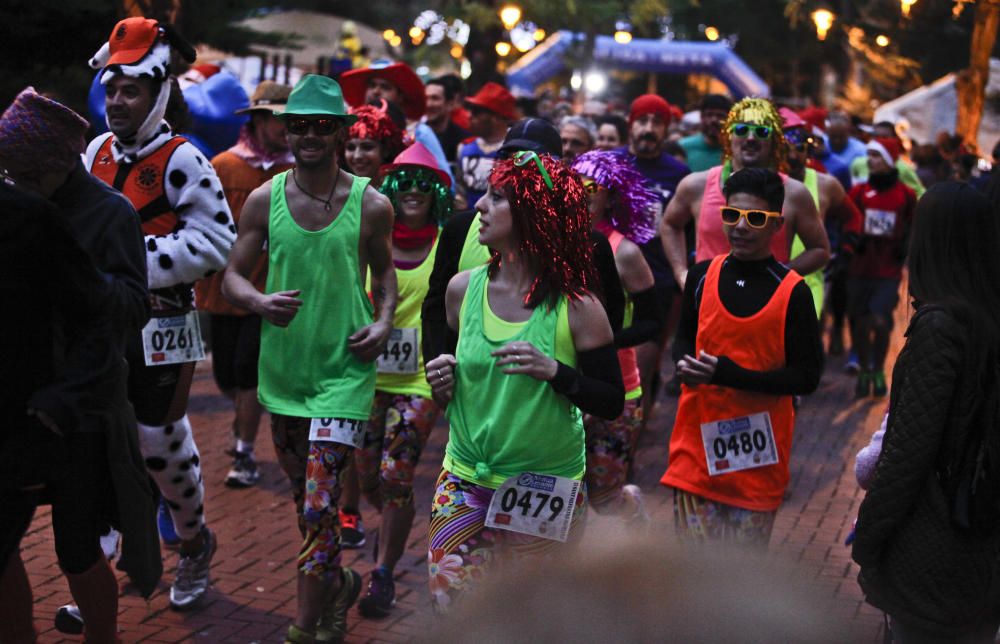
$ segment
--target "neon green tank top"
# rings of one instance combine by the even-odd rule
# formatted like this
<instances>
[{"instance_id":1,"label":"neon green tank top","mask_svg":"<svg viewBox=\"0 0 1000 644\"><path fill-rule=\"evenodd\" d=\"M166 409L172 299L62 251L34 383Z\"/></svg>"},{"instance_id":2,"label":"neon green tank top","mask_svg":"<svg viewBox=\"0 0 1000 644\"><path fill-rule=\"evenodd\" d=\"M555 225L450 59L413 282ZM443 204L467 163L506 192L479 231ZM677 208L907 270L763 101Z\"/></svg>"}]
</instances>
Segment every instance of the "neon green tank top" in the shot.
<instances>
[{"instance_id":1,"label":"neon green tank top","mask_svg":"<svg viewBox=\"0 0 1000 644\"><path fill-rule=\"evenodd\" d=\"M318 231L308 231L297 224L289 212L285 196L286 172L273 177L269 221L269 269L265 292L302 289L302 307L286 329L265 322L262 326L259 366L258 397L263 406L273 413L306 418L339 418L365 420L369 417L375 389L375 364L361 362L348 349L347 337L373 321L373 306L365 294L360 276L358 252L360 233L362 197L369 179L354 176L350 194L341 211L329 225Z\"/></svg>"},{"instance_id":2,"label":"neon green tank top","mask_svg":"<svg viewBox=\"0 0 1000 644\"><path fill-rule=\"evenodd\" d=\"M548 356L556 356L556 350L560 311L567 307L566 299L562 299L556 310L549 310L544 304L535 308L529 320L512 336L504 338L488 338L484 323L484 307L488 307L486 266L472 271L461 311L454 396L447 409L450 433L443 467L465 480L495 489L508 478L524 472L546 473L581 480L585 471L584 437L581 413L568 399L554 391L550 384L525 375L505 375L490 353L511 341L527 341Z\"/></svg>"},{"instance_id":3,"label":"neon green tank top","mask_svg":"<svg viewBox=\"0 0 1000 644\"><path fill-rule=\"evenodd\" d=\"M486 264L490 258L490 252L489 248L479 243L478 237L480 229L480 214L477 212L474 216L466 236L460 256L458 266L458 271L460 272L472 269Z\"/></svg>"},{"instance_id":4,"label":"neon green tank top","mask_svg":"<svg viewBox=\"0 0 1000 644\"><path fill-rule=\"evenodd\" d=\"M821 318L824 301L824 273L821 269L803 277L812 294L817 315ZM813 168L805 168L804 184L812 196L817 208L820 208L817 173ZM796 233L793 239L790 255L790 259L794 259L805 251L804 244Z\"/></svg>"},{"instance_id":5,"label":"neon green tank top","mask_svg":"<svg viewBox=\"0 0 1000 644\"><path fill-rule=\"evenodd\" d=\"M394 333L398 332L402 335L414 334L416 341L417 364L418 372L413 374L387 373L377 373L376 390L397 394L414 395L431 398L431 389L426 380L421 347L421 308L429 287L428 281L432 271L438 245L439 236L434 242L427 256L420 265L412 269L396 269L398 288L398 302L394 318Z\"/></svg>"}]
</instances>

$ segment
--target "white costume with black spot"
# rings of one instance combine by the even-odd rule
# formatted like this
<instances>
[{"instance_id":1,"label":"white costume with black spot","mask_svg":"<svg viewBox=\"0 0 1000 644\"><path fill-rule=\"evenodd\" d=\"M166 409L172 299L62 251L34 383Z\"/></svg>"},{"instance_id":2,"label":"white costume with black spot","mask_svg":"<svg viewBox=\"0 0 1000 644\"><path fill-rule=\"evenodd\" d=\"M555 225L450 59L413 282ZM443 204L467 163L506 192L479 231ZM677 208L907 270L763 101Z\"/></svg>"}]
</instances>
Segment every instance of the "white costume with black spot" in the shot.
<instances>
[{"instance_id":1,"label":"white costume with black spot","mask_svg":"<svg viewBox=\"0 0 1000 644\"><path fill-rule=\"evenodd\" d=\"M177 217L176 225L167 234L145 234L149 285L155 309L186 309L192 305L191 287L195 281L224 268L237 232L220 182L206 157L191 143L183 142L173 151L162 171L162 189L170 208ZM186 397L187 392L178 389L191 386L183 374L185 368L190 372L191 365L145 366L137 342L132 342L133 351L129 354L130 370L129 394L139 420L140 448L149 471L157 483L171 511L177 533L183 539L195 538L204 525L203 487L199 455L187 415L167 423L176 396ZM107 148L103 147L112 133L97 137L88 147L86 155L87 167L94 171L96 163L126 169L154 153L174 137L165 121L160 121L144 139L125 144L116 140Z\"/></svg>"}]
</instances>

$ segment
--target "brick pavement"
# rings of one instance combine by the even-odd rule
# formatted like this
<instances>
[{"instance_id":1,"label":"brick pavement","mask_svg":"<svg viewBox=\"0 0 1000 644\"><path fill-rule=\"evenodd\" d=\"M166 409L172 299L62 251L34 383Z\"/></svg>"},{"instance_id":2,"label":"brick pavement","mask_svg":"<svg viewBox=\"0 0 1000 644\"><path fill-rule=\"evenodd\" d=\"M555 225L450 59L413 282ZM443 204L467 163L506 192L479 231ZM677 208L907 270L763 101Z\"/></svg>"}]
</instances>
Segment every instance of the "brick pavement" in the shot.
<instances>
[{"instance_id":1,"label":"brick pavement","mask_svg":"<svg viewBox=\"0 0 1000 644\"><path fill-rule=\"evenodd\" d=\"M221 485L230 463L222 452L228 444L231 407L215 388L208 363L202 363L196 373L190 409L201 452L207 490L206 513L220 541L212 571L213 585L202 606L185 614L170 611L164 583L148 605L125 585L120 604L120 625L124 642L279 642L294 614L294 563L299 541L288 486L274 458L265 419L257 446L262 470L261 484L252 490L231 490ZM800 407L793 449L790 488L773 530L772 551L797 563L802 574L823 593L835 599L836 617L853 626L856 641L879 641L882 615L864 603L856 582L857 571L843 542L863 497L853 478L853 457L877 426L885 403L853 400L853 379L842 373L843 358L829 360L820 388ZM397 570L398 605L390 618L379 621L364 620L351 610L349 642L406 642L432 625L426 590L425 546L429 498L442 456L447 430L439 423L425 452L416 483L417 516L406 553ZM42 642L66 641L50 625L56 608L71 599L52 549L50 516L47 510L39 511L23 543L23 555L35 594L35 616ZM666 448L677 399L660 396L652 422L640 442L634 479L645 491L655 533L670 540L673 521L670 495L657 482L666 464ZM345 562L366 575L373 566L369 549L345 552ZM165 577L172 580L177 554L165 550ZM890 355L899 351L903 321L901 312ZM376 525L376 516L366 508L363 516L368 527Z\"/></svg>"}]
</instances>

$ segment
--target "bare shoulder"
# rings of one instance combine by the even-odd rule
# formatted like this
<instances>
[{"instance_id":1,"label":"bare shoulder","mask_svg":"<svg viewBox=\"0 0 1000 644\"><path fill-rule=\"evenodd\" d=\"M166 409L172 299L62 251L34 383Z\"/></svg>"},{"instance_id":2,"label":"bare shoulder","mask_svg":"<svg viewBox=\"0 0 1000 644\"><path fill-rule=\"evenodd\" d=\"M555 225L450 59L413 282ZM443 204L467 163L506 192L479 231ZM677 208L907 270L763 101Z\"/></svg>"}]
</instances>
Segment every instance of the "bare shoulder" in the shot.
<instances>
[{"instance_id":1,"label":"bare shoulder","mask_svg":"<svg viewBox=\"0 0 1000 644\"><path fill-rule=\"evenodd\" d=\"M378 217L387 216L391 217L393 214L393 208L390 200L370 184L365 189L362 198L362 205L363 211L366 216L374 216Z\"/></svg>"},{"instance_id":2,"label":"bare shoulder","mask_svg":"<svg viewBox=\"0 0 1000 644\"><path fill-rule=\"evenodd\" d=\"M470 280L471 270L467 270L458 273L450 279L447 288L447 293L446 297L450 300L454 298L462 298L467 290Z\"/></svg>"},{"instance_id":3,"label":"bare shoulder","mask_svg":"<svg viewBox=\"0 0 1000 644\"><path fill-rule=\"evenodd\" d=\"M710 170L695 172L688 175L683 178L678 185L677 193L686 195L699 194L704 191Z\"/></svg>"},{"instance_id":4,"label":"bare shoulder","mask_svg":"<svg viewBox=\"0 0 1000 644\"><path fill-rule=\"evenodd\" d=\"M253 190L248 196L243 206L240 216L240 224L241 228L251 225L256 225L268 221L271 201L272 179L269 179L260 186Z\"/></svg>"},{"instance_id":5,"label":"bare shoulder","mask_svg":"<svg viewBox=\"0 0 1000 644\"><path fill-rule=\"evenodd\" d=\"M794 197L795 198L802 198L803 195L811 197L809 192L804 183L791 177L787 177L784 183L784 186L786 194L786 198Z\"/></svg>"},{"instance_id":6,"label":"bare shoulder","mask_svg":"<svg viewBox=\"0 0 1000 644\"><path fill-rule=\"evenodd\" d=\"M828 174L817 172L817 181L819 189L834 202L839 202L845 196L845 192L839 180Z\"/></svg>"},{"instance_id":7,"label":"bare shoulder","mask_svg":"<svg viewBox=\"0 0 1000 644\"><path fill-rule=\"evenodd\" d=\"M586 293L582 297L569 300L569 318L572 326L575 319L577 323L584 323L597 317L607 317L604 308L600 301L592 293Z\"/></svg>"}]
</instances>

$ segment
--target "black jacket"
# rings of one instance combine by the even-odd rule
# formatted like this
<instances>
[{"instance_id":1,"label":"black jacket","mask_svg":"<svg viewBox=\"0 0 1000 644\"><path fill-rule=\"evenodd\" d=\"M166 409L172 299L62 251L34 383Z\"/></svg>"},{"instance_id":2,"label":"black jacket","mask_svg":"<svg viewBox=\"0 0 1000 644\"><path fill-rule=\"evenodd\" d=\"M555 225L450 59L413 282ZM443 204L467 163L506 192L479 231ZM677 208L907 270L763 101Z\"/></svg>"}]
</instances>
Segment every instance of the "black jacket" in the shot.
<instances>
[{"instance_id":1,"label":"black jacket","mask_svg":"<svg viewBox=\"0 0 1000 644\"><path fill-rule=\"evenodd\" d=\"M103 278L104 306L111 319L111 344L102 355L91 356L91 380L97 392L94 402L82 408L79 431L102 432L106 437L108 462L115 495L108 519L123 534L120 567L143 594L149 596L162 574L159 540L155 523L156 499L139 447L134 411L127 399L126 385L128 368L124 358L125 342L139 332L151 315L147 287L146 254L138 213L123 195L91 175L79 163L66 182L52 197L63 219L70 227L75 238L90 256Z\"/></svg>"},{"instance_id":2,"label":"black jacket","mask_svg":"<svg viewBox=\"0 0 1000 644\"><path fill-rule=\"evenodd\" d=\"M969 339L964 327L952 315L939 308L923 308L913 317L906 334L907 340L894 368L887 428L873 482L860 508L852 557L860 566L859 582L869 602L901 622L948 637L955 636L1000 613L1000 528L983 538L964 531L952 522L947 480L944 473L962 450L971 425L969 411L981 395L965 360Z\"/></svg>"}]
</instances>

